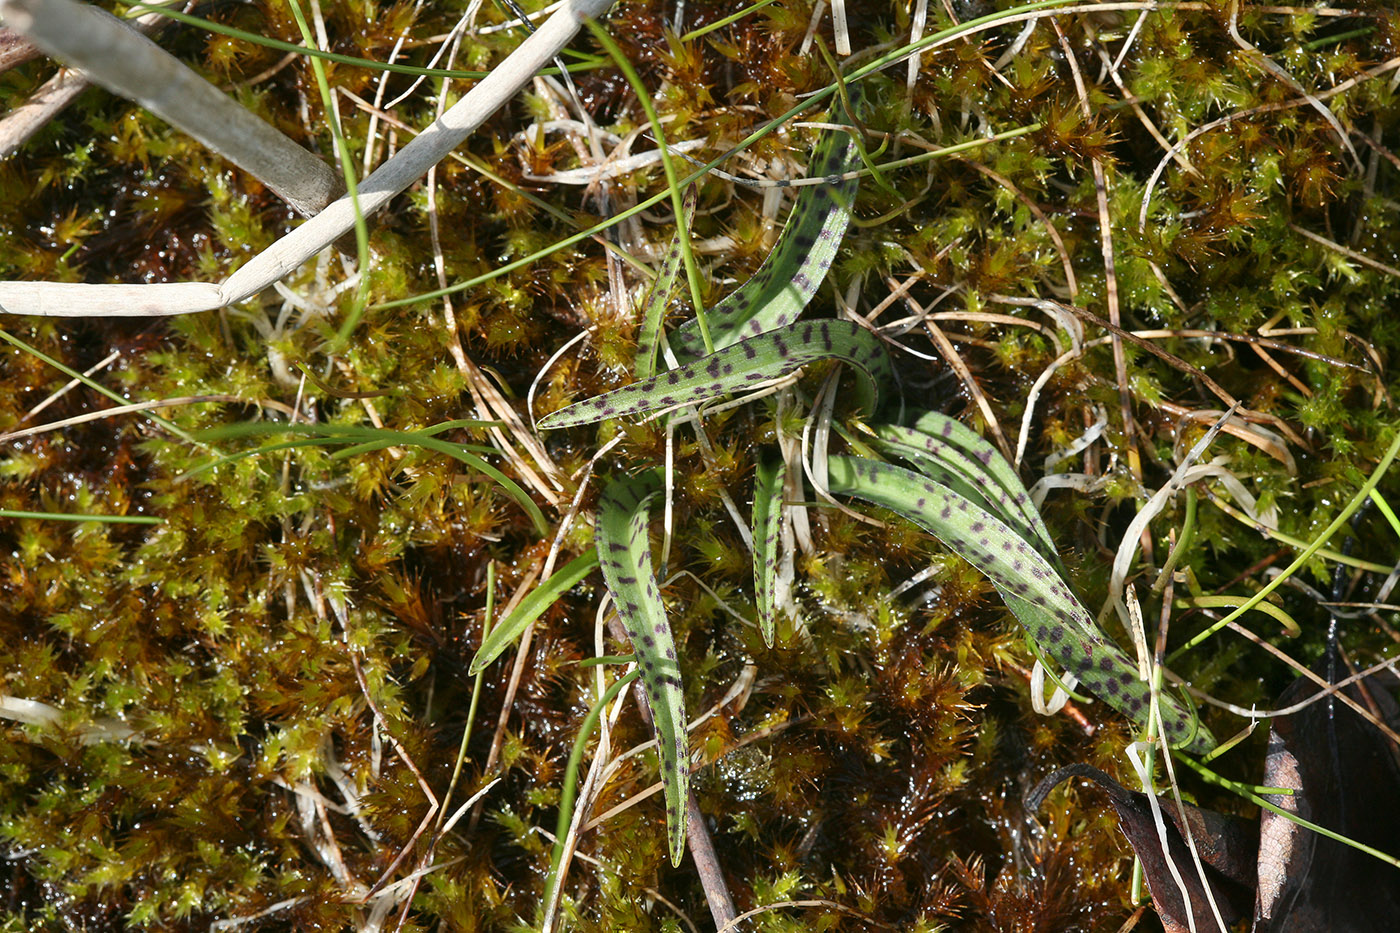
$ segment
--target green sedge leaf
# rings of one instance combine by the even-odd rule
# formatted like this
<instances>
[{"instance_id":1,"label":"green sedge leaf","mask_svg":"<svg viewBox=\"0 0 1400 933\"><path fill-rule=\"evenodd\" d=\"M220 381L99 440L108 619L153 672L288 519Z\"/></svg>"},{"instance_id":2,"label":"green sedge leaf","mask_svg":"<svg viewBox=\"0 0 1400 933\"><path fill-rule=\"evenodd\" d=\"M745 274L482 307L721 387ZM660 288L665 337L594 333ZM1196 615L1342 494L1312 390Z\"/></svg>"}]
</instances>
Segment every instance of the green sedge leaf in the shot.
<instances>
[{"instance_id":1,"label":"green sedge leaf","mask_svg":"<svg viewBox=\"0 0 1400 933\"><path fill-rule=\"evenodd\" d=\"M207 471L246 458L301 446L324 446L346 443L360 439L365 429L358 426L316 423L244 422L197 432L201 440L218 440L249 436L292 435L301 439L274 443L251 449L220 456L197 466L181 474L178 479L183 481ZM483 422L470 419L461 419L437 424L408 434L431 436L458 427L494 426L495 422ZM465 449L481 453L495 452L493 448L476 445L460 445ZM352 447L337 452L337 456L347 456L359 451ZM375 449L394 445L376 443ZM402 432L387 432L398 436Z\"/></svg>"},{"instance_id":2,"label":"green sedge leaf","mask_svg":"<svg viewBox=\"0 0 1400 933\"><path fill-rule=\"evenodd\" d=\"M520 602L512 612L492 629L476 653L469 669L469 675L478 674L519 638L526 628L562 595L586 577L600 565L596 551L589 551L557 570Z\"/></svg>"},{"instance_id":3,"label":"green sedge leaf","mask_svg":"<svg viewBox=\"0 0 1400 933\"><path fill-rule=\"evenodd\" d=\"M752 520L755 591L760 627L766 646L772 647L776 628L774 597L782 505L787 466L781 456L768 456L761 458L756 472Z\"/></svg>"},{"instance_id":4,"label":"green sedge leaf","mask_svg":"<svg viewBox=\"0 0 1400 933\"><path fill-rule=\"evenodd\" d=\"M648 532L650 501L661 491L657 471L649 471L638 477L610 482L599 500L596 529L597 549L606 583L614 599L617 613L631 638L657 735L672 865L680 865L686 836L689 759L682 684L674 641L653 571Z\"/></svg>"},{"instance_id":5,"label":"green sedge leaf","mask_svg":"<svg viewBox=\"0 0 1400 933\"><path fill-rule=\"evenodd\" d=\"M1026 540L973 501L932 480L900 467L862 458L832 456L828 461L829 491L851 496L888 508L930 532L988 577L1036 644L1078 678L1083 687L1138 723L1146 723L1149 713L1150 689L1138 676L1137 666L1121 649L1104 638L1088 612L1069 589L1054 567ZM1174 697L1163 693L1159 698L1164 733L1173 744L1201 754L1215 746L1214 738L1201 726L1192 712Z\"/></svg>"},{"instance_id":6,"label":"green sedge leaf","mask_svg":"<svg viewBox=\"0 0 1400 933\"><path fill-rule=\"evenodd\" d=\"M542 429L564 428L685 405L698 405L766 381L780 378L818 360L832 357L854 365L862 377L861 400L867 411L874 411L879 384L888 381L890 365L884 346L871 333L848 321L822 320L805 322L753 337L691 363L644 381L570 405L541 419L537 426Z\"/></svg>"},{"instance_id":7,"label":"green sedge leaf","mask_svg":"<svg viewBox=\"0 0 1400 933\"><path fill-rule=\"evenodd\" d=\"M749 337L792 324L811 300L830 269L850 221L851 207L857 194L859 178L835 179L861 166L853 136L840 130L823 131L809 163L808 177L835 177L830 184L800 186L788 219L773 250L752 277L705 314L714 349L718 350ZM669 338L672 348L683 358L696 358L705 352L697 322L691 320L676 329ZM833 120L850 121L833 113Z\"/></svg>"},{"instance_id":8,"label":"green sedge leaf","mask_svg":"<svg viewBox=\"0 0 1400 933\"><path fill-rule=\"evenodd\" d=\"M648 379L656 374L656 362L665 315L682 262L681 238L689 235L697 203L697 188L693 184L686 192L683 208L683 215L678 221L675 235L647 295L639 334L635 374L638 379Z\"/></svg>"}]
</instances>

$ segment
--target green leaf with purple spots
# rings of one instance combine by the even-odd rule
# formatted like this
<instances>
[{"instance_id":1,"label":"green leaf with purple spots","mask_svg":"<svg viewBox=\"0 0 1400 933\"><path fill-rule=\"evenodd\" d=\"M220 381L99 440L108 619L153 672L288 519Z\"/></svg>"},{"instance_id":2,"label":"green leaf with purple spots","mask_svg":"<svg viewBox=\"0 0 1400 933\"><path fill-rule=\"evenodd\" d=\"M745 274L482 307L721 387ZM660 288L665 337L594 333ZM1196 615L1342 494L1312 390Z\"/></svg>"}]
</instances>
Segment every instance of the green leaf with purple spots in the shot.
<instances>
[{"instance_id":1,"label":"green leaf with purple spots","mask_svg":"<svg viewBox=\"0 0 1400 933\"><path fill-rule=\"evenodd\" d=\"M562 428L682 406L698 405L787 375L812 362L832 357L853 365L860 376L860 401L867 412L873 412L878 398L878 387L890 379L890 362L884 346L868 331L849 321L823 320L804 322L749 338L701 359L652 378L570 405L539 420L540 429Z\"/></svg>"},{"instance_id":2,"label":"green leaf with purple spots","mask_svg":"<svg viewBox=\"0 0 1400 933\"><path fill-rule=\"evenodd\" d=\"M851 496L888 508L938 537L944 544L987 576L1038 647L1075 675L1086 689L1134 720L1145 724L1149 713L1150 687L1138 678L1137 665L1116 645L1108 641L1049 561L1028 541L974 501L929 478L897 466L863 458L833 456L828 459L828 488L832 493ZM1200 754L1211 749L1216 743L1188 707L1175 697L1164 693L1159 698L1164 734L1172 744Z\"/></svg>"},{"instance_id":3,"label":"green leaf with purple spots","mask_svg":"<svg viewBox=\"0 0 1400 933\"><path fill-rule=\"evenodd\" d=\"M656 470L634 477L611 481L605 489L598 504L596 529L597 549L606 585L613 596L616 612L631 638L652 716L658 744L672 862L678 866L683 855L686 830L689 759L682 687L675 644L653 571L648 533L650 501L662 490Z\"/></svg>"},{"instance_id":4,"label":"green leaf with purple spots","mask_svg":"<svg viewBox=\"0 0 1400 933\"><path fill-rule=\"evenodd\" d=\"M776 628L774 597L781 515L787 466L781 456L771 455L760 458L756 472L752 519L755 595L761 631L766 645L772 647Z\"/></svg>"},{"instance_id":5,"label":"green leaf with purple spots","mask_svg":"<svg viewBox=\"0 0 1400 933\"><path fill-rule=\"evenodd\" d=\"M1058 565L1057 548L1023 483L1010 464L993 446L959 421L937 412L928 412L921 416L912 428L884 424L875 428L882 449L911 463L922 473L985 507Z\"/></svg>"},{"instance_id":6,"label":"green leaf with purple spots","mask_svg":"<svg viewBox=\"0 0 1400 933\"><path fill-rule=\"evenodd\" d=\"M841 177L861 166L854 138L843 130L824 130L808 165L808 177L830 179L826 184L801 186L778 242L754 275L705 314L714 349L718 350L751 336L792 324L808 304L827 275L848 226L860 179ZM695 358L706 352L697 323L693 319L678 327L668 338L679 358ZM838 107L830 119L850 123ZM858 85L849 85L851 92L857 92Z\"/></svg>"}]
</instances>

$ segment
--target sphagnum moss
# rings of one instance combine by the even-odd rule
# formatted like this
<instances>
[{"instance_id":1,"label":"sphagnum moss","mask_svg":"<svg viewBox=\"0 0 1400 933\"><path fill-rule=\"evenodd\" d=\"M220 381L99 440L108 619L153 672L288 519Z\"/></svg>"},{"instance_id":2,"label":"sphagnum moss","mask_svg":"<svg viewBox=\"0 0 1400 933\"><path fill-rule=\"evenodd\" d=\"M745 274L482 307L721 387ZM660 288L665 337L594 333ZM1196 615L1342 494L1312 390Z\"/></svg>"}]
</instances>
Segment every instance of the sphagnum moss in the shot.
<instances>
[{"instance_id":1,"label":"sphagnum moss","mask_svg":"<svg viewBox=\"0 0 1400 933\"><path fill-rule=\"evenodd\" d=\"M587 580L541 617L512 694L509 660L488 668L456 803L497 775L503 779L442 838L414 837L429 804L449 784L472 687L465 670L481 636L487 561L495 561L500 595L527 585L549 550L514 503L449 457L386 448L346 459L303 446L180 480L216 454L128 416L7 441L0 467L0 509L157 515L161 525L113 527L1 518L0 657L4 694L57 710L57 725L8 724L0 752L6 929L206 929L213 920L246 918L241 930L358 928L375 908L357 903L408 844L391 882L429 859L404 929L507 930L530 924L542 895L561 768L591 697L591 673L563 662L591 654L599 583ZM1325 118L1241 51L1215 13L1178 10L1060 18L1086 82L1093 119L1084 121L1063 49L1044 21L1013 48L1019 24L924 52L910 90L902 66L866 81L867 127L939 144L1036 122L1038 132L966 157L888 173L900 196L864 184L854 219L890 216L849 236L834 265L836 291L866 315L908 277L920 308L966 314L940 321L1013 438L1032 385L1067 348L1064 324L1002 299L1053 296L1106 316L1109 299L1090 158L1104 166L1124 327L1259 334L1362 368L1236 343L1151 335L1253 409L1280 416L1298 475L1241 436L1216 442L1245 486L1278 509L1280 530L1306 539L1328 523L1378 459L1394 429L1383 374L1396 340L1395 93L1386 74L1400 25L1380 7L1343 19L1245 8L1240 33L1338 115L1367 166L1358 172ZM890 601L889 588L927 566L927 543L904 527L879 531L827 510L814 514L813 551L798 554L793 617L780 616L771 649L683 574L666 586L690 708L706 710L754 663L756 680L692 741L708 763L693 779L739 910L786 897L842 904L760 914L755 928L1118 928L1127 914L1125 850L1088 797L1066 793L1039 816L1049 835L1032 843L1022 830L1019 794L1050 767L1079 759L1120 774L1127 727L1087 706L1082 723L1029 711L1026 650L981 576L952 556L922 585ZM632 338L600 248L584 243L453 297L454 337L440 302L371 313L342 354L327 355L338 314L256 301L235 311L153 322L8 320L10 333L135 400L231 393L250 405L190 404L163 413L187 432L298 410L300 418L410 430L473 413L451 339L518 407L543 363L582 328L597 324L599 345L556 363L536 397L537 415L622 385ZM291 213L265 191L132 106L91 91L0 168L0 273L9 278L142 282L219 277L289 228ZM1055 371L1036 399L1024 477L1109 411L1109 430L1074 462L1086 489L1049 493L1046 520L1080 592L1103 593L1110 558L1144 488L1165 481L1183 410L1221 408L1187 372L1132 349L1133 431L1121 425L1111 347L1093 346ZM676 128L726 144L830 79L819 55L802 53L808 8L770 5L698 40L676 38L734 10L689 3L684 24L658 3L619 6L607 24ZM691 868L668 869L661 809L652 798L591 831L565 887L577 930L666 929L707 912ZM716 490L746 503L754 448L774 441L774 423L750 406L710 424L723 469L680 433L670 571L689 570L741 611L752 596L751 566ZM441 171L434 209L449 281L479 274L574 232L515 192L454 168ZM244 99L284 130L330 144L308 66L255 46L179 26L160 41ZM732 249L702 254L719 296L759 267L776 202L714 180L702 186L695 240ZM1203 502L1181 566L1204 592L1247 592L1292 552ZM437 288L425 192L376 219L377 301ZM0 430L76 416L109 404L81 386L29 417L69 377L8 345L0 362ZM404 31L417 40L448 33L455 13L332 3L322 6L334 50L382 58ZM909 309L895 301L876 322L912 315L895 357L897 385L909 404L983 420ZM1221 636L1187 658L1181 673L1238 704L1269 699L1289 673ZM526 152L510 139L530 122L565 115L539 96L499 115L465 147L503 179L520 185ZM626 85L605 67L574 75L584 105L621 134L643 121ZM666 456L661 430L627 425L597 475L635 473ZM563 477L558 520L599 434L580 428L544 440ZM630 199L635 178L607 193L524 184L580 220ZM293 42L300 36L283 6L220 10L224 22ZM856 50L907 34L905 11L870 8L852 22ZM520 40L508 29L463 42L463 66L491 68ZM654 779L654 764L624 763L593 812L620 804ZM756 145L760 171L811 146L814 131L795 128ZM1284 593L1306 633L1294 655L1314 658L1324 615L1300 593ZM0 76L0 95L20 101L52 68L38 61ZM422 127L435 113L429 83L394 107L398 120ZM1342 629L1350 648L1375 655L1391 630L1364 620ZM1374 514L1358 527L1356 553L1389 554L1393 541ZM1256 108L1189 140L1144 197L1167 141ZM332 82L372 99L379 77L336 65ZM653 218L623 232L627 249L670 236ZM611 738L615 750L648 738L636 717L624 714ZM285 376L269 346L346 397ZM363 147L367 123L341 100L348 139ZM1254 742L1219 765L1247 779ZM1153 527L1159 563L1179 509ZM115 724L136 731L131 741L90 741ZM567 534L567 556L589 547L586 527ZM573 167L574 147L550 149L554 169ZM288 281L303 296L319 286L309 271ZM457 431L447 440L490 444L485 431ZM425 64L431 52L413 42L398 55ZM925 35L951 24L935 4ZM1101 69L1100 50L1117 66L1122 89ZM837 304L825 286L809 315ZM410 89L392 76L382 102ZM954 5L964 20L992 6ZM522 458L496 458L514 479ZM1206 625L1182 613L1177 631Z\"/></svg>"}]
</instances>

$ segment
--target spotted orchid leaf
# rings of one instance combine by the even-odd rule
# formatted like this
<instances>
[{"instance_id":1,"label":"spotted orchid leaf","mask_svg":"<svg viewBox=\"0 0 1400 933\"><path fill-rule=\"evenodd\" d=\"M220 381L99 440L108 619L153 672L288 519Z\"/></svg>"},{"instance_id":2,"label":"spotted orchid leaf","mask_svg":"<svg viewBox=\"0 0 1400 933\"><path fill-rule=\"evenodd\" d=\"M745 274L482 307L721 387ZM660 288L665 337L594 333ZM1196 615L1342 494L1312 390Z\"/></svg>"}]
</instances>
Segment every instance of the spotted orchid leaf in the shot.
<instances>
[{"instance_id":1,"label":"spotted orchid leaf","mask_svg":"<svg viewBox=\"0 0 1400 933\"><path fill-rule=\"evenodd\" d=\"M616 611L632 642L657 737L672 863L678 865L683 854L686 832L689 761L682 686L675 645L652 567L648 531L650 502L661 490L655 470L639 476L610 482L599 499L596 530L597 549L605 582L614 600Z\"/></svg>"},{"instance_id":2,"label":"spotted orchid leaf","mask_svg":"<svg viewBox=\"0 0 1400 933\"><path fill-rule=\"evenodd\" d=\"M828 273L850 221L851 210L860 180L841 177L860 166L855 139L842 130L824 130L809 162L808 178L829 178L828 184L801 186L778 242L751 278L705 313L713 348L718 350L744 339L792 324L810 301ZM693 320L680 326L667 338L679 357L693 359L706 353L697 322ZM837 109L831 119L850 123Z\"/></svg>"},{"instance_id":3,"label":"spotted orchid leaf","mask_svg":"<svg viewBox=\"0 0 1400 933\"><path fill-rule=\"evenodd\" d=\"M1075 675L1084 687L1133 720L1146 723L1149 712L1150 689L1138 676L1137 665L1118 647L1103 637L1091 616L1048 560L1028 541L978 504L938 482L901 467L863 458L833 456L828 459L828 487L833 494L847 495L883 506L924 528L989 578L1036 645ZM1158 696L1164 734L1173 744L1200 754L1213 748L1216 742L1184 704L1169 694Z\"/></svg>"},{"instance_id":4,"label":"spotted orchid leaf","mask_svg":"<svg viewBox=\"0 0 1400 933\"><path fill-rule=\"evenodd\" d=\"M697 205L696 187L692 185L687 191L684 199L682 216L678 219L676 232L659 268L645 300L641 327L639 332L635 374L638 379L648 379L656 374L656 362L665 315L682 262L681 238L688 235Z\"/></svg>"},{"instance_id":5,"label":"spotted orchid leaf","mask_svg":"<svg viewBox=\"0 0 1400 933\"><path fill-rule=\"evenodd\" d=\"M699 360L654 377L571 405L547 416L538 423L541 429L570 427L685 405L697 405L789 374L816 360L835 358L851 364L861 376L860 401L867 411L874 412L879 385L889 381L890 363L883 345L869 332L850 321L822 320L805 322L755 336Z\"/></svg>"},{"instance_id":6,"label":"spotted orchid leaf","mask_svg":"<svg viewBox=\"0 0 1400 933\"><path fill-rule=\"evenodd\" d=\"M752 518L752 528L755 592L760 628L766 645L773 646L775 631L775 599L774 594L777 571L777 556L783 496L786 474L786 464L779 455L761 458L756 472Z\"/></svg>"},{"instance_id":7,"label":"spotted orchid leaf","mask_svg":"<svg viewBox=\"0 0 1400 933\"><path fill-rule=\"evenodd\" d=\"M1057 548L1023 483L999 451L961 422L937 412L927 412L910 428L883 424L875 429L881 441L881 448L911 463L922 473L985 507L1058 565Z\"/></svg>"}]
</instances>

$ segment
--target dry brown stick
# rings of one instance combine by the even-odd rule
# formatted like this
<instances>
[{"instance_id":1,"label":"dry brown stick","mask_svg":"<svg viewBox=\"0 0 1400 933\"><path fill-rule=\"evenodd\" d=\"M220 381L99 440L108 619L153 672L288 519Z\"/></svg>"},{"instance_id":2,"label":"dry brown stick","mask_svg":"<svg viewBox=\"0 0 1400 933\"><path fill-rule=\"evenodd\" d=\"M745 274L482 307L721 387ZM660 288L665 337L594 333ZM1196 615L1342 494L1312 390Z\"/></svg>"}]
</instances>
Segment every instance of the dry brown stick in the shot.
<instances>
[{"instance_id":1,"label":"dry brown stick","mask_svg":"<svg viewBox=\"0 0 1400 933\"><path fill-rule=\"evenodd\" d=\"M1321 688L1323 694L1330 694L1346 705L1388 737L1391 741L1400 742L1400 734L1385 723L1373 717L1365 707L1309 668L1297 661L1267 640L1235 622L1230 622L1227 627L1276 657ZM1212 705L1218 705L1214 698L1169 674L1168 679ZM1220 614L1202 609L1204 614L1213 619Z\"/></svg>"},{"instance_id":2,"label":"dry brown stick","mask_svg":"<svg viewBox=\"0 0 1400 933\"><path fill-rule=\"evenodd\" d=\"M1145 229L1153 190L1174 153L1182 151L1195 139L1206 133L1239 120L1262 114L1310 105L1315 101L1326 100L1366 81L1374 79L1400 67L1400 56L1368 69L1330 88L1307 97L1266 104L1229 114L1196 128L1172 146L1171 152L1160 160L1144 187L1139 217L1139 230Z\"/></svg>"},{"instance_id":3,"label":"dry brown stick","mask_svg":"<svg viewBox=\"0 0 1400 933\"><path fill-rule=\"evenodd\" d=\"M1306 385L1272 356L1264 347L1257 345L1251 345L1250 349L1266 363L1272 370L1306 397L1311 398L1313 393Z\"/></svg>"},{"instance_id":4,"label":"dry brown stick","mask_svg":"<svg viewBox=\"0 0 1400 933\"><path fill-rule=\"evenodd\" d=\"M1161 148L1177 161L1183 170L1199 177L1200 173L1194 167L1184 153L1174 152L1170 143L1143 109L1137 97L1131 92L1123 81L1117 66L1109 56L1106 50L1100 45L1097 50L1109 76L1122 93L1124 102L1128 103L1143 126Z\"/></svg>"},{"instance_id":5,"label":"dry brown stick","mask_svg":"<svg viewBox=\"0 0 1400 933\"><path fill-rule=\"evenodd\" d=\"M719 927L717 933L731 933L737 923L763 913L790 907L827 907L860 919L882 929L896 929L889 924L877 921L863 913L840 903L826 899L805 899L803 900L790 900L773 902L751 909L736 917L729 923Z\"/></svg>"},{"instance_id":6,"label":"dry brown stick","mask_svg":"<svg viewBox=\"0 0 1400 933\"><path fill-rule=\"evenodd\" d=\"M736 912L717 854L694 793L691 787L687 793L687 840L690 853L705 892L706 900L717 928L722 928L733 922ZM636 704L648 728L655 729L643 684L639 679L633 686ZM614 612L608 622L610 632L620 643L626 643L628 639L620 621Z\"/></svg>"},{"instance_id":7,"label":"dry brown stick","mask_svg":"<svg viewBox=\"0 0 1400 933\"><path fill-rule=\"evenodd\" d=\"M986 166L968 159L958 159L965 164L989 178L1009 191L1019 200L1046 229L1060 256L1066 276L1066 282L1073 301L1079 290L1069 254L1060 233L1043 210L1009 180Z\"/></svg>"},{"instance_id":8,"label":"dry brown stick","mask_svg":"<svg viewBox=\"0 0 1400 933\"><path fill-rule=\"evenodd\" d=\"M1168 329L1136 330L1131 332L1136 336L1148 339L1170 338L1202 339L1238 342L1293 354L1341 368L1348 368L1370 373L1370 368L1311 350L1257 335L1189 328ZM1307 328L1308 333L1316 333L1316 328Z\"/></svg>"},{"instance_id":9,"label":"dry brown stick","mask_svg":"<svg viewBox=\"0 0 1400 933\"><path fill-rule=\"evenodd\" d=\"M40 57L43 53L37 46L12 29L0 28L0 72L6 71Z\"/></svg>"},{"instance_id":10,"label":"dry brown stick","mask_svg":"<svg viewBox=\"0 0 1400 933\"><path fill-rule=\"evenodd\" d=\"M1400 168L1400 157L1390 150L1382 145L1374 137L1358 131L1355 134L1378 154L1384 158L1397 168Z\"/></svg>"},{"instance_id":11,"label":"dry brown stick","mask_svg":"<svg viewBox=\"0 0 1400 933\"><path fill-rule=\"evenodd\" d=\"M1305 229L1294 223L1288 223L1289 229L1298 234L1340 254L1391 276L1400 277L1400 269L1395 268Z\"/></svg>"},{"instance_id":12,"label":"dry brown stick","mask_svg":"<svg viewBox=\"0 0 1400 933\"><path fill-rule=\"evenodd\" d=\"M1306 90L1293 76L1245 38L1239 31L1240 0L1230 0L1227 24L1227 33L1235 44L1245 53L1245 57L1304 97L1308 104L1322 116L1332 129L1344 148L1352 158L1358 171L1364 171L1364 165L1350 139L1347 131L1333 112L1319 99Z\"/></svg>"},{"instance_id":13,"label":"dry brown stick","mask_svg":"<svg viewBox=\"0 0 1400 933\"><path fill-rule=\"evenodd\" d=\"M987 423L995 441L1007 460L1011 461L1013 453L987 398L968 367L950 340L934 320L925 314L921 305L906 294L905 301L916 314L922 317L924 326L947 363L967 388ZM893 288L898 286L892 277L886 280Z\"/></svg>"},{"instance_id":14,"label":"dry brown stick","mask_svg":"<svg viewBox=\"0 0 1400 933\"><path fill-rule=\"evenodd\" d=\"M693 789L687 792L688 825L687 836L691 855L704 890L711 914L717 928L724 928L731 925L737 912L729 893L713 843Z\"/></svg>"},{"instance_id":15,"label":"dry brown stick","mask_svg":"<svg viewBox=\"0 0 1400 933\"><path fill-rule=\"evenodd\" d=\"M255 405L277 411L290 416L295 414L294 409L281 402L271 399L259 400L219 394L153 400L91 411L80 415L0 435L0 443L23 437L57 430L74 425L117 416L191 404L224 403Z\"/></svg>"},{"instance_id":16,"label":"dry brown stick","mask_svg":"<svg viewBox=\"0 0 1400 933\"><path fill-rule=\"evenodd\" d=\"M1091 159L1097 206L1101 249L1105 275L1105 296L1110 324L1121 329L1120 297L1116 275L1116 259L1112 234L1112 219L1109 211L1107 178L1102 161L1096 154ZM1120 410L1130 472L1140 481L1142 477L1141 459L1136 444L1136 425L1132 405L1133 397L1127 381L1126 353L1122 341L1115 336L1112 345L1115 376L1119 392ZM1093 115L1076 55L1057 19L1050 18L1069 66L1079 100L1081 114L1086 124L1092 123ZM1150 538L1144 537L1144 553L1150 558Z\"/></svg>"},{"instance_id":17,"label":"dry brown stick","mask_svg":"<svg viewBox=\"0 0 1400 933\"><path fill-rule=\"evenodd\" d=\"M540 476L520 453L502 428L494 424L488 429L497 446L523 480L553 506L560 503L557 469L534 434L527 431L514 411L465 352L451 296L446 294L448 282L440 239L437 201L436 164L427 173L429 231L433 250L433 267L442 295L444 325L449 353L465 379L477 414L482 420L502 422L531 455L550 482ZM436 117L440 119L446 109L449 84L445 81L436 97ZM453 58L449 55L449 68Z\"/></svg>"},{"instance_id":18,"label":"dry brown stick","mask_svg":"<svg viewBox=\"0 0 1400 933\"><path fill-rule=\"evenodd\" d=\"M1206 387L1227 406L1240 405L1239 414L1243 417L1250 417L1273 425L1301 447L1307 446L1292 428L1275 415L1254 411L1242 405L1235 397L1199 368L1129 331L1099 317L1088 310L1059 302L1050 302L1144 349L1174 366L1199 378Z\"/></svg>"},{"instance_id":19,"label":"dry brown stick","mask_svg":"<svg viewBox=\"0 0 1400 933\"><path fill-rule=\"evenodd\" d=\"M89 87L89 81L79 72L64 68L49 79L25 101L10 110L0 122L0 159L5 159L16 152L85 90Z\"/></svg>"},{"instance_id":20,"label":"dry brown stick","mask_svg":"<svg viewBox=\"0 0 1400 933\"><path fill-rule=\"evenodd\" d=\"M389 728L387 720L373 699L357 652L352 648L350 655L355 676L367 703L376 720L398 755L414 776L429 802L429 807L422 820L409 839L365 896L365 901L382 888L409 853L435 817L440 805L429 784L398 739Z\"/></svg>"}]
</instances>

